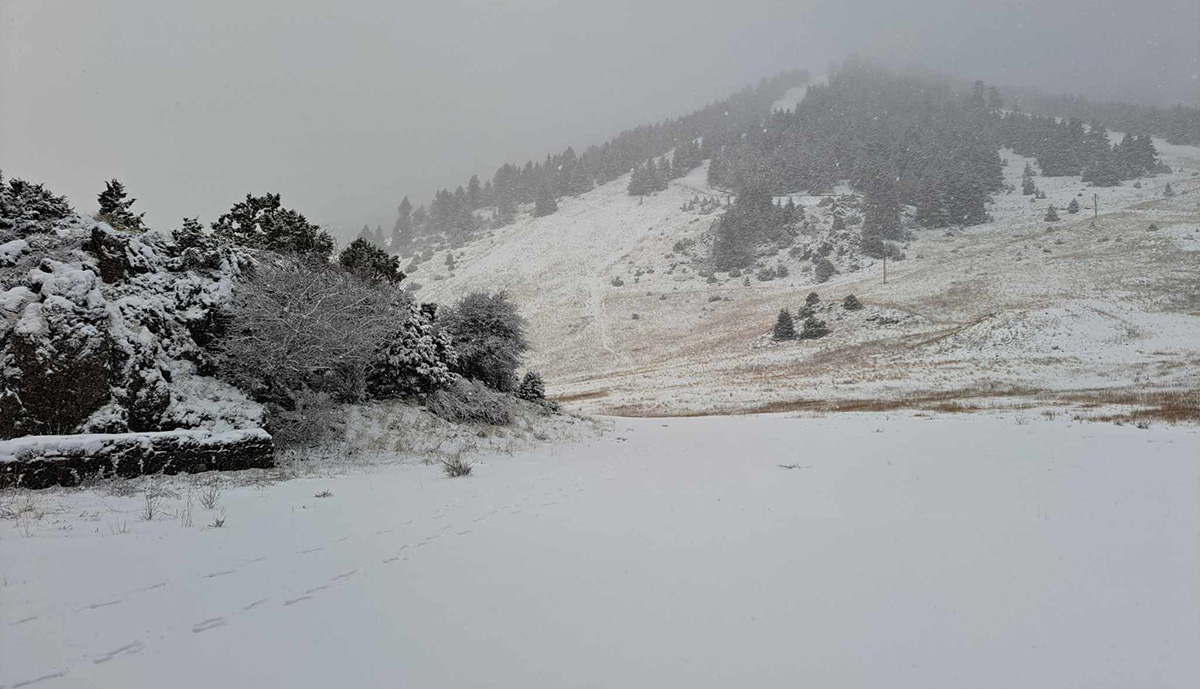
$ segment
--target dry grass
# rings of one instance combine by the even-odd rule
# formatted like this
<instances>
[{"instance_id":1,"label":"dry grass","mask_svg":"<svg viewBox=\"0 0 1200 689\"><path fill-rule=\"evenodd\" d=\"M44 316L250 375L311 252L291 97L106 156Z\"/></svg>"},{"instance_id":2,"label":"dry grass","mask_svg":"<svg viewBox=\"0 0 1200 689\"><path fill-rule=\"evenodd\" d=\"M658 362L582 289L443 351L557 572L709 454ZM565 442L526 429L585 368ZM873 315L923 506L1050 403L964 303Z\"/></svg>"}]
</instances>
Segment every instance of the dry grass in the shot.
<instances>
[{"instance_id":1,"label":"dry grass","mask_svg":"<svg viewBox=\"0 0 1200 689\"><path fill-rule=\"evenodd\" d=\"M830 413L845 412L889 412L903 410L945 413L975 413L989 408L981 401L1005 398L1013 400L1003 405L1007 410L1052 407L1072 408L1086 413L1075 414L1076 419L1125 423L1161 422L1172 424L1200 423L1200 389L1151 391L1105 390L1050 391L1019 387L999 387L987 389L969 388L925 392L892 398L804 399L773 401L755 406L718 408L704 411L650 408L634 404L617 406L604 410L608 415L647 418L672 418L802 412ZM1042 416L1053 419L1060 410L1043 409ZM1113 407L1122 407L1126 409L1105 411Z\"/></svg>"},{"instance_id":2,"label":"dry grass","mask_svg":"<svg viewBox=\"0 0 1200 689\"><path fill-rule=\"evenodd\" d=\"M1200 388L1183 390L1152 391L1102 390L1082 391L1071 393L1062 399L1074 402L1085 408L1096 409L1107 406L1129 407L1128 410L1080 417L1090 420L1130 423L1157 421L1172 424L1200 423Z\"/></svg>"},{"instance_id":3,"label":"dry grass","mask_svg":"<svg viewBox=\"0 0 1200 689\"><path fill-rule=\"evenodd\" d=\"M605 412L617 416L644 417L652 418L659 417L732 416L737 415L800 412L834 413L839 412L887 412L907 409L948 413L970 413L985 409L971 400L1006 398L1026 399L1038 395L1036 390L1014 387L987 389L973 388L919 393L892 398L802 399L774 401L755 406L719 408L703 412L683 410L677 411L650 410L636 405L624 405L608 409ZM1034 405L1030 402L1006 405L1006 409Z\"/></svg>"},{"instance_id":4,"label":"dry grass","mask_svg":"<svg viewBox=\"0 0 1200 689\"><path fill-rule=\"evenodd\" d=\"M607 389L602 390L587 392L564 395L552 397L552 401L562 404L566 403L591 400L596 399L601 399L609 396L610 391Z\"/></svg>"}]
</instances>

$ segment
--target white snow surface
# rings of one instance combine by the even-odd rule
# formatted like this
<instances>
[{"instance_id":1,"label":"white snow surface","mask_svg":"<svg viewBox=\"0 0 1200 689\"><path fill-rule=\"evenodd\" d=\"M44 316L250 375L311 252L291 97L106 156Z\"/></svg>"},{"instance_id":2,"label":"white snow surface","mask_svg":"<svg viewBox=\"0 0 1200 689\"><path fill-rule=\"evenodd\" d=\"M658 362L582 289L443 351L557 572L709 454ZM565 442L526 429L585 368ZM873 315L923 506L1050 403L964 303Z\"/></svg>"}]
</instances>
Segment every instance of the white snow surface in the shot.
<instances>
[{"instance_id":1,"label":"white snow surface","mask_svg":"<svg viewBox=\"0 0 1200 689\"><path fill-rule=\"evenodd\" d=\"M0 508L28 516L0 521L0 687L164 687L650 687L1186 687L1200 684L1200 544L1195 537L1200 518L1200 437L1196 428L1114 426L1008 414L936 416L842 414L827 418L762 416L616 421L606 437L509 455L476 456L473 476L448 480L433 466L391 464L333 476L225 489L215 511L195 505L194 527L170 517L140 521L143 496L74 490L8 494ZM177 479L165 509L182 513L184 484ZM205 527L224 513L223 528Z\"/></svg>"}]
</instances>

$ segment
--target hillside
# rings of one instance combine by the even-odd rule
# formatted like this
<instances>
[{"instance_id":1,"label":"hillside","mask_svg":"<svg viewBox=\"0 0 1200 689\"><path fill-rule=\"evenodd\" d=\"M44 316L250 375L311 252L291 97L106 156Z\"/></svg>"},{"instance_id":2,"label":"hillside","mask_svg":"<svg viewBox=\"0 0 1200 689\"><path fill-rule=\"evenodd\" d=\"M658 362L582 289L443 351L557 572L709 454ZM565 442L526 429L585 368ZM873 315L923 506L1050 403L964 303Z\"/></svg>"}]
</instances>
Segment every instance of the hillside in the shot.
<instances>
[{"instance_id":1,"label":"hillside","mask_svg":"<svg viewBox=\"0 0 1200 689\"><path fill-rule=\"evenodd\" d=\"M1036 177L1045 200L1020 195L1021 172L1028 159L1003 149L1005 184L1019 191L1000 192L988 206L992 221L962 230L914 230L902 247L906 260L888 262L885 285L882 263L843 245L831 255L840 273L818 285L810 263L784 253L758 259L760 267L786 266L788 277L766 281L718 272L709 280L706 238L717 213L682 209L696 199L728 200L729 194L705 184L707 164L648 197L627 195L628 175L561 203L556 215L535 219L526 208L515 222L453 250L453 271L440 250L411 276L421 299L448 302L470 290L508 290L530 321L533 367L546 374L550 393L581 411L636 415L664 415L835 406L871 406L925 401L940 404L986 397L1051 398L1082 403L1123 401L1128 394L1193 387L1200 361L1200 149L1154 140L1161 158L1174 171L1107 189L1083 185L1079 177ZM796 311L815 290L832 334L820 340L772 343L768 334L780 308ZM794 196L815 227L796 244L829 239L830 214L821 197ZM853 292L867 307L859 312L844 312L839 302ZM1090 228L1092 193L1098 195L1099 223ZM1074 197L1086 208L1075 216L1062 211ZM1043 221L1050 204L1058 207L1062 221ZM843 214L855 218L854 200L842 199ZM1163 198L1167 182L1177 195Z\"/></svg>"}]
</instances>

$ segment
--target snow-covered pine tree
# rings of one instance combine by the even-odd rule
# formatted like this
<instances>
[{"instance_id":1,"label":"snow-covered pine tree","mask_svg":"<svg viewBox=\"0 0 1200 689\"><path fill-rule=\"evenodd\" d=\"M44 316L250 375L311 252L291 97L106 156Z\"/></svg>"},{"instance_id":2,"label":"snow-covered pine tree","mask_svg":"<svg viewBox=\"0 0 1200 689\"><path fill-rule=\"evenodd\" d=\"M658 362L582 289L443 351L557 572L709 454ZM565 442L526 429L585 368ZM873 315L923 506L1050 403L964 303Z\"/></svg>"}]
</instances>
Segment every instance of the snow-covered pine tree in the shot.
<instances>
[{"instance_id":1,"label":"snow-covered pine tree","mask_svg":"<svg viewBox=\"0 0 1200 689\"><path fill-rule=\"evenodd\" d=\"M394 252L403 252L411 241L413 237L413 231L412 206L407 196L405 196L397 209L398 215L393 227L390 243L390 249Z\"/></svg>"},{"instance_id":2,"label":"snow-covered pine tree","mask_svg":"<svg viewBox=\"0 0 1200 689\"><path fill-rule=\"evenodd\" d=\"M530 371L525 374L515 393L518 398L535 403L545 400L545 391L544 382L540 374L534 371Z\"/></svg>"},{"instance_id":3,"label":"snow-covered pine tree","mask_svg":"<svg viewBox=\"0 0 1200 689\"><path fill-rule=\"evenodd\" d=\"M553 189L547 184L540 189L536 197L534 215L536 217L542 217L550 215L558 211L558 206Z\"/></svg>"},{"instance_id":4,"label":"snow-covered pine tree","mask_svg":"<svg viewBox=\"0 0 1200 689\"><path fill-rule=\"evenodd\" d=\"M143 214L135 214L130 210L136 199L126 199L126 192L123 184L116 179L114 179L105 183L107 187L98 196L100 218L115 228L119 229L139 231L144 229L143 224Z\"/></svg>"}]
</instances>

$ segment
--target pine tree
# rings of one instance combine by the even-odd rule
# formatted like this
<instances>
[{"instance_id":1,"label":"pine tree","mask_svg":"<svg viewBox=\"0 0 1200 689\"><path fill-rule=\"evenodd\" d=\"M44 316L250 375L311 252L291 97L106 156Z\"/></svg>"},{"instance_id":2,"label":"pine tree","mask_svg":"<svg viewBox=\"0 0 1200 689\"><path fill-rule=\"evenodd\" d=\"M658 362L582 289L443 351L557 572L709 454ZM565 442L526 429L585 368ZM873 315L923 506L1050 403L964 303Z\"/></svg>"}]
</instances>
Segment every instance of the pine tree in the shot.
<instances>
[{"instance_id":1,"label":"pine tree","mask_svg":"<svg viewBox=\"0 0 1200 689\"><path fill-rule=\"evenodd\" d=\"M946 227L949 223L949 213L947 207L947 183L944 177L935 177L931 175L923 179L916 201L916 220L919 225L928 228L937 228Z\"/></svg>"},{"instance_id":2,"label":"pine tree","mask_svg":"<svg viewBox=\"0 0 1200 689\"><path fill-rule=\"evenodd\" d=\"M532 402L539 402L545 400L545 389L543 380L540 374L529 370L525 375L517 389L515 395L521 399Z\"/></svg>"},{"instance_id":3,"label":"pine tree","mask_svg":"<svg viewBox=\"0 0 1200 689\"><path fill-rule=\"evenodd\" d=\"M345 270L365 281L371 283L386 282L392 284L398 284L406 278L405 274L400 268L398 257L389 255L381 249L371 244L369 240L360 237L349 244L338 257L338 264Z\"/></svg>"},{"instance_id":4,"label":"pine tree","mask_svg":"<svg viewBox=\"0 0 1200 689\"><path fill-rule=\"evenodd\" d=\"M627 188L629 194L635 196L642 196L648 194L652 191L652 185L650 182L648 169L646 165L638 164L632 170L630 174L630 179Z\"/></svg>"},{"instance_id":5,"label":"pine tree","mask_svg":"<svg viewBox=\"0 0 1200 689\"><path fill-rule=\"evenodd\" d=\"M235 244L274 251L280 253L295 253L321 260L327 259L334 249L334 242L331 236L317 225L311 223L300 213L282 207L280 195L269 193L262 197L247 195L245 201L236 203L229 212L219 217L212 227L216 235Z\"/></svg>"},{"instance_id":6,"label":"pine tree","mask_svg":"<svg viewBox=\"0 0 1200 689\"><path fill-rule=\"evenodd\" d=\"M550 215L558 211L558 206L553 189L548 185L544 185L539 191L536 200L534 215L536 217L542 217Z\"/></svg>"},{"instance_id":7,"label":"pine tree","mask_svg":"<svg viewBox=\"0 0 1200 689\"><path fill-rule=\"evenodd\" d=\"M143 230L143 214L134 214L130 209L137 199L125 200L126 194L123 184L116 179L106 182L106 189L98 195L100 217L115 228L138 231Z\"/></svg>"},{"instance_id":8,"label":"pine tree","mask_svg":"<svg viewBox=\"0 0 1200 689\"><path fill-rule=\"evenodd\" d=\"M1164 197L1170 198L1175 196L1175 191L1169 181L1164 188Z\"/></svg>"},{"instance_id":9,"label":"pine tree","mask_svg":"<svg viewBox=\"0 0 1200 689\"><path fill-rule=\"evenodd\" d=\"M776 341L784 341L797 339L797 335L792 317L785 307L779 313L773 331L772 339Z\"/></svg>"},{"instance_id":10,"label":"pine tree","mask_svg":"<svg viewBox=\"0 0 1200 689\"><path fill-rule=\"evenodd\" d=\"M1077 199L1073 198L1067 208L1067 212L1071 214L1077 214L1080 210L1080 205Z\"/></svg>"},{"instance_id":11,"label":"pine tree","mask_svg":"<svg viewBox=\"0 0 1200 689\"><path fill-rule=\"evenodd\" d=\"M863 309L863 305L859 299L854 294L850 294L843 299L843 309L849 311L855 311Z\"/></svg>"},{"instance_id":12,"label":"pine tree","mask_svg":"<svg viewBox=\"0 0 1200 689\"><path fill-rule=\"evenodd\" d=\"M1034 174L1032 168L1028 162L1026 162L1022 175L1022 194L1028 196L1036 194L1036 187L1034 181Z\"/></svg>"},{"instance_id":13,"label":"pine tree","mask_svg":"<svg viewBox=\"0 0 1200 689\"><path fill-rule=\"evenodd\" d=\"M874 152L866 163L861 185L864 193L864 214L861 245L864 253L870 256L881 257L887 250L883 241L899 239L901 235L900 201L894 175L889 162L883 157L882 146L876 145Z\"/></svg>"},{"instance_id":14,"label":"pine tree","mask_svg":"<svg viewBox=\"0 0 1200 689\"><path fill-rule=\"evenodd\" d=\"M482 188L478 176L472 175L469 181L466 195L469 208L473 210L480 208L482 204Z\"/></svg>"},{"instance_id":15,"label":"pine tree","mask_svg":"<svg viewBox=\"0 0 1200 689\"><path fill-rule=\"evenodd\" d=\"M830 331L825 321L818 319L814 316L807 318L804 322L803 327L799 335L799 339L816 339L828 335Z\"/></svg>"},{"instance_id":16,"label":"pine tree","mask_svg":"<svg viewBox=\"0 0 1200 689\"><path fill-rule=\"evenodd\" d=\"M397 209L398 215L393 227L390 245L391 252L403 253L413 238L413 231L412 206L407 196L405 196Z\"/></svg>"},{"instance_id":17,"label":"pine tree","mask_svg":"<svg viewBox=\"0 0 1200 689\"><path fill-rule=\"evenodd\" d=\"M1050 205L1046 213L1044 220L1047 222L1058 222L1060 219L1058 215L1056 207L1054 205Z\"/></svg>"}]
</instances>

